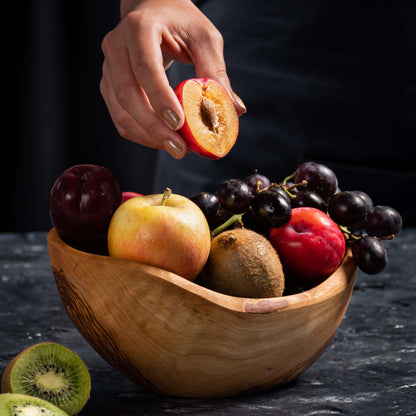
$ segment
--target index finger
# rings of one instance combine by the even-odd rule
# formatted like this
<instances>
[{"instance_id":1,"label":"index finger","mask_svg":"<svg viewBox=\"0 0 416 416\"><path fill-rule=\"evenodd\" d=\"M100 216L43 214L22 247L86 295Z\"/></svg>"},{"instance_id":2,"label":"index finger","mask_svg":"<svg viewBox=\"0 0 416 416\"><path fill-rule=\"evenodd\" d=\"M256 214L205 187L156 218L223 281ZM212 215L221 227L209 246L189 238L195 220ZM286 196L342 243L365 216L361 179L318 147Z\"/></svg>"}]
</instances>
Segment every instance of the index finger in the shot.
<instances>
[{"instance_id":1,"label":"index finger","mask_svg":"<svg viewBox=\"0 0 416 416\"><path fill-rule=\"evenodd\" d=\"M164 63L161 48L161 38L157 28L153 25L148 25L145 30L139 30L136 26L132 26L136 29L125 32L125 40L129 55L133 73L138 83L142 88L146 94L151 105L154 109L164 120L170 128L177 130L183 125L184 115L182 107L169 83L164 67Z\"/></svg>"}]
</instances>

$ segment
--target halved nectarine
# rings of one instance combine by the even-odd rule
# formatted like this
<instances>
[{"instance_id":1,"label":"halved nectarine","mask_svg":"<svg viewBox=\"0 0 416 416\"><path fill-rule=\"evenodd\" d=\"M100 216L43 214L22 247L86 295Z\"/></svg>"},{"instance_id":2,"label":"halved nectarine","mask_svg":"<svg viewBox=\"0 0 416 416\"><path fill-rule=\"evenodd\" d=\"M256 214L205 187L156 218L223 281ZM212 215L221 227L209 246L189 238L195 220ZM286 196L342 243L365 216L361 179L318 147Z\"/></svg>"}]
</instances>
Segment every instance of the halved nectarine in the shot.
<instances>
[{"instance_id":1,"label":"halved nectarine","mask_svg":"<svg viewBox=\"0 0 416 416\"><path fill-rule=\"evenodd\" d=\"M185 116L185 121L183 127L178 131L185 140L189 148L196 153L205 157L213 159L218 159L224 157L231 149L234 145L236 141L239 129L239 122L238 115L230 95L226 89L218 82L212 79L206 78L193 78L182 81L174 90L184 110Z\"/></svg>"}]
</instances>

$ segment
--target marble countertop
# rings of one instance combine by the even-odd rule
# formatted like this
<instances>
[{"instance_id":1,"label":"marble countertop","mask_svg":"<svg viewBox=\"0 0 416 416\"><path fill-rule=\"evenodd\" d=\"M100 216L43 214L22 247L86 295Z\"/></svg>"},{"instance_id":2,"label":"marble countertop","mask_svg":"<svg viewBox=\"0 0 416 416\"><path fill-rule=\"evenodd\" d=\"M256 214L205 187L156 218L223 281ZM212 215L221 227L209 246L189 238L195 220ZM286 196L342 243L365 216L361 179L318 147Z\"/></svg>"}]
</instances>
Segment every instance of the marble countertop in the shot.
<instances>
[{"instance_id":1,"label":"marble countertop","mask_svg":"<svg viewBox=\"0 0 416 416\"><path fill-rule=\"evenodd\" d=\"M59 298L50 266L45 232L17 234L0 233L0 372L2 373L9 361L23 349L38 342L49 341L61 343L79 354L90 370L92 381L91 399L80 415L120 416L185 415L199 416L206 415L264 416L280 414L301 416L312 415L378 415L416 415L416 228L405 228L397 239L386 242L389 256L387 268L380 275L370 276L358 271L355 286L349 307L338 331L324 354L292 384L269 392L222 399L188 399L163 396L144 391L119 374L94 351L73 326Z\"/></svg>"}]
</instances>

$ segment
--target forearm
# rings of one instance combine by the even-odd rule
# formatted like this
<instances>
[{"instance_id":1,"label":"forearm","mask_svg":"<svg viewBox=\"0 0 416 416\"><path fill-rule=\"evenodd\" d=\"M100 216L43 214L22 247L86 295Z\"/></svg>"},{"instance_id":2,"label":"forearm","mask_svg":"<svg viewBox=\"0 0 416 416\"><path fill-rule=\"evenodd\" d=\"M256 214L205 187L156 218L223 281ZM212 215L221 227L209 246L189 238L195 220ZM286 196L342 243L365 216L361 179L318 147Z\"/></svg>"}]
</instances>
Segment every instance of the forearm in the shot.
<instances>
[{"instance_id":1,"label":"forearm","mask_svg":"<svg viewBox=\"0 0 416 416\"><path fill-rule=\"evenodd\" d=\"M178 0L121 0L120 3L120 14L121 18L125 17L126 15L134 10L139 6L144 3L150 1L156 1L160 3L171 3L173 2L178 3ZM181 0L189 3L192 0Z\"/></svg>"}]
</instances>

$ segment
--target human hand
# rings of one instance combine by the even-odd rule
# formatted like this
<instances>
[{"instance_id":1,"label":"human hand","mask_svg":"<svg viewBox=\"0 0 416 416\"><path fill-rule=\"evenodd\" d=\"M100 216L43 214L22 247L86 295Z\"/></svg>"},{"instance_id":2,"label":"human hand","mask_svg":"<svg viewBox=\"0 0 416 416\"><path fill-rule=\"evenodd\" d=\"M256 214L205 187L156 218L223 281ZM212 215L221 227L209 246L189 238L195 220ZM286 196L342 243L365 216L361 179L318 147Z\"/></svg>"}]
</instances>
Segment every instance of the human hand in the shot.
<instances>
[{"instance_id":1,"label":"human hand","mask_svg":"<svg viewBox=\"0 0 416 416\"><path fill-rule=\"evenodd\" d=\"M184 157L187 151L186 143L177 130L182 127L184 120L183 110L169 82L165 71L173 61L177 61L194 65L196 77L206 77L214 79L223 84L233 98L239 116L245 112L245 106L232 90L226 71L223 53L223 38L215 27L190 0L121 0L121 20L117 26L104 37L102 44L104 59L100 90L115 126L122 137L152 148L164 149L177 159Z\"/></svg>"}]
</instances>

